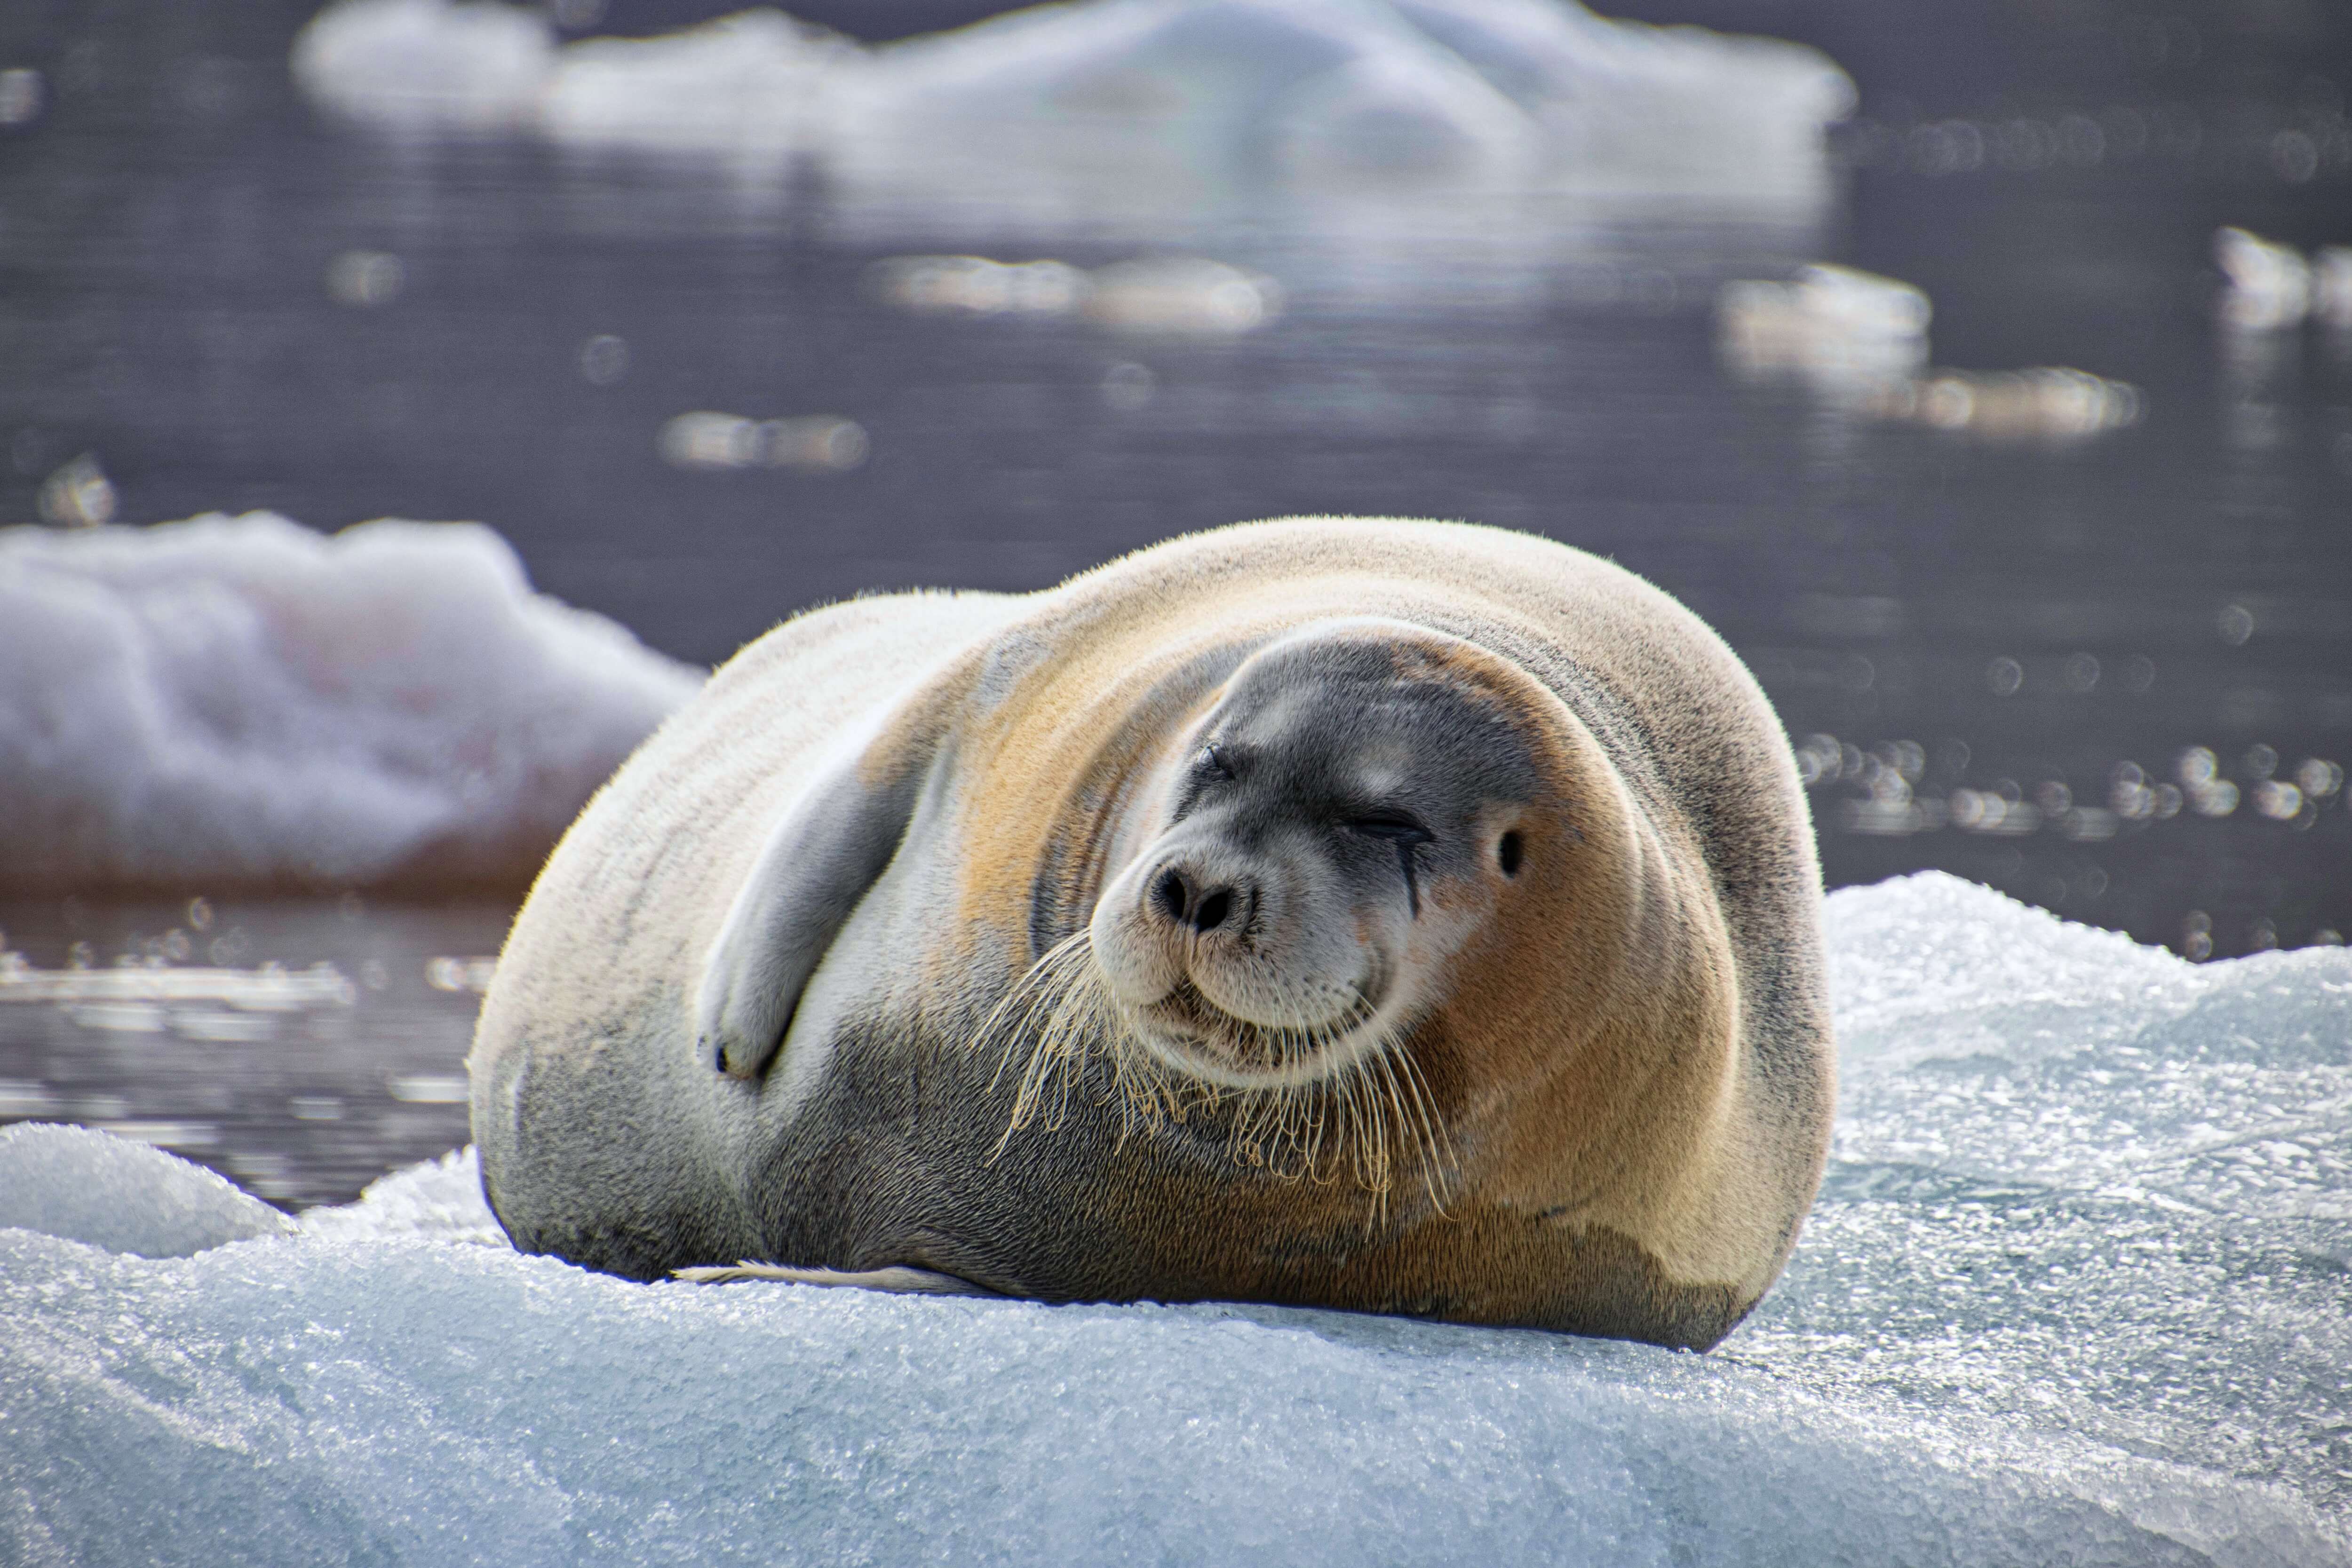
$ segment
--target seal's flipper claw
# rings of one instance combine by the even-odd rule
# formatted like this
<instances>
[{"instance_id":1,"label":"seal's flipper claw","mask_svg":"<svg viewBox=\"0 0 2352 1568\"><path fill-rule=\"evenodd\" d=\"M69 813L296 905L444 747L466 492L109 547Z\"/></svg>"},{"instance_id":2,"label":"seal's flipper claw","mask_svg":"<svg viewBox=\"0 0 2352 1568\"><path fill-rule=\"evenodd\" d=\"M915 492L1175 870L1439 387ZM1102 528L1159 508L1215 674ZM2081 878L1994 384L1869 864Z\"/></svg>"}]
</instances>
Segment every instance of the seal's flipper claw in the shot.
<instances>
[{"instance_id":1,"label":"seal's flipper claw","mask_svg":"<svg viewBox=\"0 0 2352 1568\"><path fill-rule=\"evenodd\" d=\"M906 1266L891 1266L871 1270L851 1271L819 1269L801 1269L745 1260L732 1266L696 1266L672 1270L677 1280L700 1284L727 1284L756 1280L770 1280L833 1288L856 1288L891 1293L994 1297L1001 1293L944 1272Z\"/></svg>"},{"instance_id":2,"label":"seal's flipper claw","mask_svg":"<svg viewBox=\"0 0 2352 1568\"><path fill-rule=\"evenodd\" d=\"M704 1059L730 1076L750 1081L762 1073L780 1045L805 985L847 918L892 859L910 821L922 773L919 758L899 757L878 769L864 747L815 783L778 821L735 897L707 960L693 1018Z\"/></svg>"}]
</instances>

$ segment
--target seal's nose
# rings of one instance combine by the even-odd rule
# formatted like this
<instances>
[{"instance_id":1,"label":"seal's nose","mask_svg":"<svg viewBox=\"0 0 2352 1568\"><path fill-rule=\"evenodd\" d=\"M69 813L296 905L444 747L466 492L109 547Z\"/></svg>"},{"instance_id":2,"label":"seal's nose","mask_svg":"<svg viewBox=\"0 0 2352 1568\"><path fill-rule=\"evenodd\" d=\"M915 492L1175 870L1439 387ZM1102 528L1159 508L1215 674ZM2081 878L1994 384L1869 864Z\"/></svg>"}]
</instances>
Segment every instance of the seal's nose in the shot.
<instances>
[{"instance_id":1,"label":"seal's nose","mask_svg":"<svg viewBox=\"0 0 2352 1568\"><path fill-rule=\"evenodd\" d=\"M1225 925L1237 929L1244 924L1255 903L1255 890L1242 883L1209 881L1173 864L1164 867L1150 885L1150 904L1154 912L1168 922L1204 936Z\"/></svg>"}]
</instances>

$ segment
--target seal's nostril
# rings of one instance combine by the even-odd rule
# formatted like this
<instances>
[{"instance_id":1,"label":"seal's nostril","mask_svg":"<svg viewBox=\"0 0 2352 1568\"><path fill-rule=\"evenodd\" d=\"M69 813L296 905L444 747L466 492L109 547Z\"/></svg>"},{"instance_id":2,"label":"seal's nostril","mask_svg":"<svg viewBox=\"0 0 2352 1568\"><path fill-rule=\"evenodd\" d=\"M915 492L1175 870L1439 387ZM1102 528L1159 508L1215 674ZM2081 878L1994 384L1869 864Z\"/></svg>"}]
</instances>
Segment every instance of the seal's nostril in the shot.
<instances>
[{"instance_id":1,"label":"seal's nostril","mask_svg":"<svg viewBox=\"0 0 2352 1568\"><path fill-rule=\"evenodd\" d=\"M1204 933L1213 930L1225 920L1233 903L1229 889L1218 889L1202 897L1194 911L1192 923L1196 930Z\"/></svg>"},{"instance_id":2,"label":"seal's nostril","mask_svg":"<svg viewBox=\"0 0 2352 1568\"><path fill-rule=\"evenodd\" d=\"M1181 873L1171 868L1164 872L1153 884L1151 895L1153 904L1163 916L1172 922L1182 922L1190 891Z\"/></svg>"}]
</instances>

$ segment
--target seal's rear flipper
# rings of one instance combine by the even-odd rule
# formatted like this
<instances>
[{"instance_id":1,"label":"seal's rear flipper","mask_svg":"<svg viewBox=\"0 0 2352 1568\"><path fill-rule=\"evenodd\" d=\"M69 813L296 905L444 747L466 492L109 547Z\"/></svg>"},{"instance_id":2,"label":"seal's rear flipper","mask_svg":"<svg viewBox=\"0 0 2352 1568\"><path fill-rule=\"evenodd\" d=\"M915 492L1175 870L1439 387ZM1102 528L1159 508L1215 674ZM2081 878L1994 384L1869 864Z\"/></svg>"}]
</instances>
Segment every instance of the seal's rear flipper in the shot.
<instances>
[{"instance_id":1,"label":"seal's rear flipper","mask_svg":"<svg viewBox=\"0 0 2352 1568\"><path fill-rule=\"evenodd\" d=\"M773 1280L826 1287L848 1287L898 1293L994 1297L998 1292L957 1277L927 1270L898 1265L863 1271L793 1268L745 1260L732 1266L698 1266L673 1270L674 1276L681 1281L703 1284L725 1284L754 1280Z\"/></svg>"},{"instance_id":2,"label":"seal's rear flipper","mask_svg":"<svg viewBox=\"0 0 2352 1568\"><path fill-rule=\"evenodd\" d=\"M886 761L863 749L819 780L777 823L734 900L706 963L695 1012L696 1036L704 1061L739 1080L759 1077L780 1045L805 985L854 909L895 855L913 813L924 771L916 757Z\"/></svg>"}]
</instances>

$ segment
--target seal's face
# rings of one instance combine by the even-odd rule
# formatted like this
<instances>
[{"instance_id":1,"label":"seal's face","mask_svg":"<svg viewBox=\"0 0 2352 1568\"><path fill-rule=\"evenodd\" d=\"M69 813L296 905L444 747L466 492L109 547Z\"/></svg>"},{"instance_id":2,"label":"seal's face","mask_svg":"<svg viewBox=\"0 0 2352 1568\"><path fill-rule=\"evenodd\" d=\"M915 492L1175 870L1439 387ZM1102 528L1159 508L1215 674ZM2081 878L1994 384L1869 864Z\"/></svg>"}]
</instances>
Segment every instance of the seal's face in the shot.
<instances>
[{"instance_id":1,"label":"seal's face","mask_svg":"<svg viewBox=\"0 0 2352 1568\"><path fill-rule=\"evenodd\" d=\"M1135 1038L1170 1068L1234 1088L1307 1083L1339 1072L1397 1038L1436 997L1445 960L1495 917L1527 863L1521 821L1540 795L1540 771L1507 695L1491 688L1462 645L1414 628L1349 622L1286 637L1248 659L1167 763L1156 831L1107 886L1089 925L1093 956Z\"/></svg>"}]
</instances>

